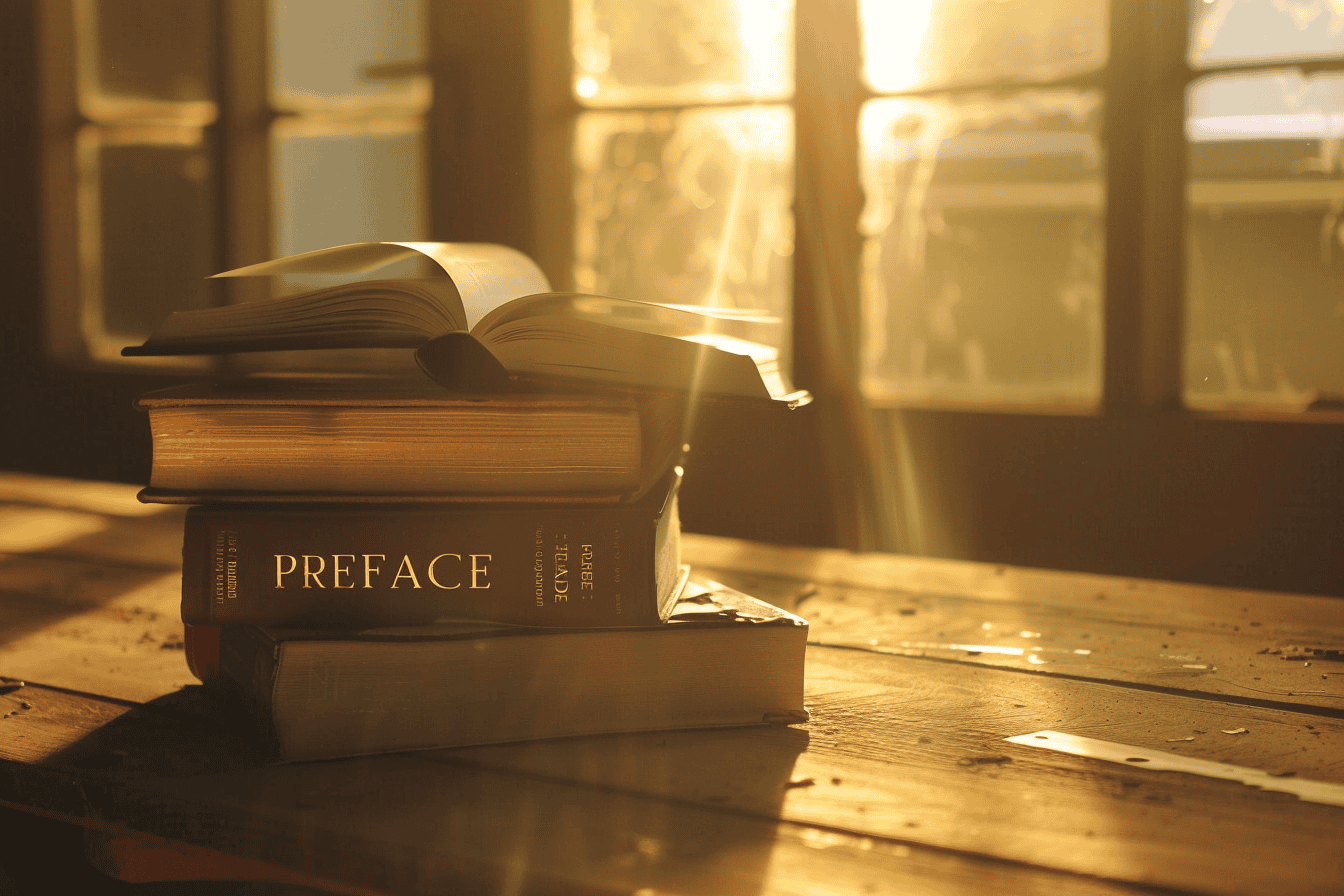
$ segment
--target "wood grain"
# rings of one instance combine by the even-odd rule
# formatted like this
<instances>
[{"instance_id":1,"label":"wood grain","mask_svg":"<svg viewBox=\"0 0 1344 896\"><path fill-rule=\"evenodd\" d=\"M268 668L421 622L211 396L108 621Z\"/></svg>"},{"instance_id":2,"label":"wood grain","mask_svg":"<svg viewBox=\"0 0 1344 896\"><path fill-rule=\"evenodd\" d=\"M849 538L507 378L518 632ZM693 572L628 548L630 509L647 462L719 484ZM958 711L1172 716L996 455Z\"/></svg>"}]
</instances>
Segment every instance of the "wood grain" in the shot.
<instances>
[{"instance_id":1,"label":"wood grain","mask_svg":"<svg viewBox=\"0 0 1344 896\"><path fill-rule=\"evenodd\" d=\"M1344 722L1317 716L977 668L823 648L811 650L808 667L809 743L793 767L792 780L811 783L789 789L779 815L789 821L991 856L1108 878L1199 891L1218 875L1230 879L1217 893L1333 893L1344 883L1344 856L1330 845L1344 828L1344 811L1226 782L1132 768L1005 744L1004 737L1048 728L1325 781L1344 782ZM704 772L717 766L707 757L672 778L648 772L660 766L643 753L646 742L635 738L602 744L520 745L453 752L455 758L607 787L756 811L733 790L733 777ZM758 756L771 735L742 732L740 744L717 749L718 767L731 766L733 755ZM664 739L667 754L713 752L708 738L682 734ZM1284 877L1290 854L1314 857L1311 866ZM1245 727L1245 736L1221 733Z\"/></svg>"},{"instance_id":2,"label":"wood grain","mask_svg":"<svg viewBox=\"0 0 1344 896\"><path fill-rule=\"evenodd\" d=\"M0 555L0 675L127 700L149 701L195 681L185 663L180 615L180 572L165 572L115 564Z\"/></svg>"},{"instance_id":3,"label":"wood grain","mask_svg":"<svg viewBox=\"0 0 1344 896\"><path fill-rule=\"evenodd\" d=\"M62 753L49 751L62 738L45 736L44 765L81 771L81 793L102 793L98 817L170 837L185 805L195 806L193 842L273 862L288 854L367 855L364 884L377 887L412 871L387 867L378 844L396 842L412 867L444 862L453 874L484 875L466 858L485 854L477 840L462 854L427 836L474 818L497 833L517 824L528 800L540 800L536 823L577 826L603 842L610 812L691 817L698 836L726 825L721 816L788 822L802 843L829 830L892 847L921 847L1130 883L1198 891L1219 879L1215 892L1245 894L1330 893L1344 881L1344 856L1335 849L1344 811L1224 781L1126 767L1007 744L1002 738L1044 727L1326 781L1344 782L1344 723L1298 713L1109 688L1101 685L819 647L808 662L809 702L815 720L801 729L748 729L564 740L329 763L266 767L232 715L205 702L165 702L104 721L69 710L70 694L29 695L35 709L7 723L21 736L39 723L69 726ZM577 843L553 855L529 841L529 860L569 881L611 879L611 865L564 865L561 856ZM659 850L702 855L711 847L675 832L683 822L661 821L649 828ZM45 711L49 701L64 708L55 720ZM407 822L372 821L395 811ZM723 883L712 875L703 893ZM488 791L470 797L484 779Z\"/></svg>"},{"instance_id":4,"label":"wood grain","mask_svg":"<svg viewBox=\"0 0 1344 896\"><path fill-rule=\"evenodd\" d=\"M584 738L298 765L272 766L237 710L190 682L178 643L180 516L138 512L131 489L102 489L0 474L0 675L12 679L0 697L0 802L94 826L116 843L140 831L186 847L245 858L257 875L276 865L358 892L629 892L641 889L688 893L1146 893L1158 891L1273 896L1344 892L1344 810L1222 780L1134 767L1009 744L1003 738L1048 729L1319 781L1344 783L1344 666L1329 652L1344 645L1344 601L908 558L774 547L689 535L685 555L699 571L805 615L812 623L805 696L814 719L806 726Z\"/></svg>"},{"instance_id":5,"label":"wood grain","mask_svg":"<svg viewBox=\"0 0 1344 896\"><path fill-rule=\"evenodd\" d=\"M697 572L791 609L809 620L813 643L1103 681L1136 684L1158 689L1344 712L1344 600L1173 584L878 555L855 557L852 568L841 561L850 555L824 550L791 550L691 535L684 551Z\"/></svg>"},{"instance_id":6,"label":"wood grain","mask_svg":"<svg viewBox=\"0 0 1344 896\"><path fill-rule=\"evenodd\" d=\"M1140 888L1042 868L809 825L775 821L774 809L797 789L791 767L807 737L791 729L692 733L714 735L685 752L686 741L599 738L553 744L610 743L629 765L671 772L669 783L683 781L698 760L717 760L699 771L757 811L706 799L648 795L635 791L421 754L267 767L256 762L226 729L229 716L186 705L122 712L92 735L82 721L100 716L94 697L38 692L36 703L62 705L60 715L88 738L14 776L11 763L0 763L0 800L90 825L108 836L97 839L105 852L132 829L191 846L175 849L151 840L152 849L170 849L173 862L201 847L243 857L246 876L266 876L265 862L300 873L270 875L276 879L341 880L354 889L401 893L630 892L642 889L689 894L952 893L974 892L1136 894ZM147 859L140 841L131 840L130 858ZM589 758L601 763L611 754L599 747ZM125 849L102 861L114 870ZM132 872L146 880L154 870L136 866Z\"/></svg>"}]
</instances>

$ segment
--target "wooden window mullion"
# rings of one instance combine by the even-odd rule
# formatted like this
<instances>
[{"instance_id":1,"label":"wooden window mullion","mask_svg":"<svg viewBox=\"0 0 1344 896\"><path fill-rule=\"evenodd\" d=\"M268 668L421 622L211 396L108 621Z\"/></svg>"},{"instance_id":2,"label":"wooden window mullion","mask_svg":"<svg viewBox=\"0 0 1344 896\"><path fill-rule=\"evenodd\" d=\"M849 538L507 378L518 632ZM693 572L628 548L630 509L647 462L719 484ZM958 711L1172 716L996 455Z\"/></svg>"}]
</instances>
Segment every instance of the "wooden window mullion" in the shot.
<instances>
[{"instance_id":1,"label":"wooden window mullion","mask_svg":"<svg viewBox=\"0 0 1344 896\"><path fill-rule=\"evenodd\" d=\"M1109 414L1179 407L1181 403L1185 266L1186 146L1184 134L1186 70L1186 25L1184 4L1138 0L1113 0L1110 21L1110 46L1105 99L1105 287L1102 409Z\"/></svg>"}]
</instances>

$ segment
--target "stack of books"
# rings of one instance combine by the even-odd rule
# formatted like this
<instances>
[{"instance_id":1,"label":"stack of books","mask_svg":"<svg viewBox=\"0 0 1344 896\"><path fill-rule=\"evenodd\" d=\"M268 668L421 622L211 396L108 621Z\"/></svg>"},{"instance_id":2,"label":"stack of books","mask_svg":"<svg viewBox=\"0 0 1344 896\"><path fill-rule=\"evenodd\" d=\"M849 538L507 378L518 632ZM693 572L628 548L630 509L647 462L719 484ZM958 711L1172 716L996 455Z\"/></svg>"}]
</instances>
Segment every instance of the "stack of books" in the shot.
<instances>
[{"instance_id":1,"label":"stack of books","mask_svg":"<svg viewBox=\"0 0 1344 896\"><path fill-rule=\"evenodd\" d=\"M513 250L486 244L373 243L336 247L229 272L228 276L353 275L418 259L433 262L429 275L346 282L267 301L173 314L132 356L366 348L382 350L385 364L358 372L264 370L232 380L186 385L141 396L153 439L152 473L142 501L185 504L182 611L191 671L241 700L283 760L302 760L581 734L801 721L805 623L797 617L721 585L697 581L681 562L677 503L688 400L806 402L807 395L788 390L769 349L747 337L770 322L755 315L552 292L535 263Z\"/></svg>"}]
</instances>

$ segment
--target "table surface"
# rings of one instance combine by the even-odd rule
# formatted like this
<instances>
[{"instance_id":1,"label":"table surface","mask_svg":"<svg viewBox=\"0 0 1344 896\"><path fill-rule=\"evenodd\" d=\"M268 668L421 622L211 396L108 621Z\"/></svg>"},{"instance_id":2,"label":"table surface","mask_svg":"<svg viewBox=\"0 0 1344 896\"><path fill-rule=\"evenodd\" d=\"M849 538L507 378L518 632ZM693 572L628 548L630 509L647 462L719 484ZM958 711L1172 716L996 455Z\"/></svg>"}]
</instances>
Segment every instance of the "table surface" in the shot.
<instances>
[{"instance_id":1,"label":"table surface","mask_svg":"<svg viewBox=\"0 0 1344 896\"><path fill-rule=\"evenodd\" d=\"M286 765L268 764L247 732L203 691L185 668L179 612L181 508L140 505L132 487L0 473L0 751L0 804L85 826L94 863L126 880L222 876L286 881L343 893L664 892L695 894L1065 893L1118 894L1176 892L1279 895L1344 892L1344 600L926 559L771 546L687 535L684 554L697 573L793 610L809 620L805 725L597 737ZM1074 743L1089 755L1052 749Z\"/></svg>"}]
</instances>

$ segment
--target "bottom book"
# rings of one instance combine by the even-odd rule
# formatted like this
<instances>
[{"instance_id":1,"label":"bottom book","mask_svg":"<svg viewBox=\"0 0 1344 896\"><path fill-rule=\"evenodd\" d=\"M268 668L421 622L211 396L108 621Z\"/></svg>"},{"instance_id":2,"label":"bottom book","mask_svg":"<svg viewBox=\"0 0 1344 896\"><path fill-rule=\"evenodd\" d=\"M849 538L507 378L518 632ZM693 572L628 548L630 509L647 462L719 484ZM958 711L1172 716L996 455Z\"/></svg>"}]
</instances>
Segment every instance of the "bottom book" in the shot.
<instances>
[{"instance_id":1,"label":"bottom book","mask_svg":"<svg viewBox=\"0 0 1344 896\"><path fill-rule=\"evenodd\" d=\"M250 626L220 629L218 682L240 698L282 761L298 761L579 735L673 729L806 722L803 694L806 621L724 585L688 581L668 623L624 629L549 629L454 622L340 633Z\"/></svg>"}]
</instances>

